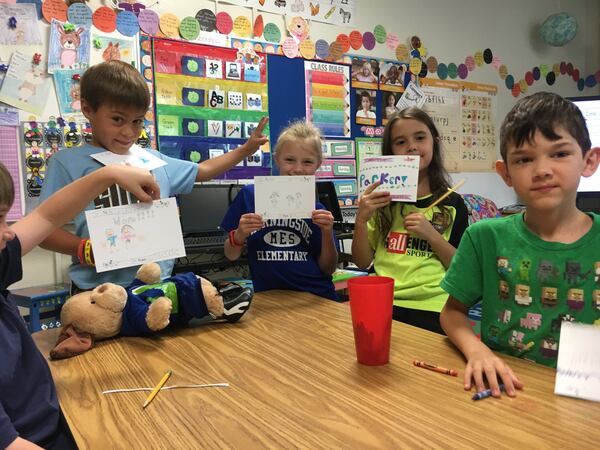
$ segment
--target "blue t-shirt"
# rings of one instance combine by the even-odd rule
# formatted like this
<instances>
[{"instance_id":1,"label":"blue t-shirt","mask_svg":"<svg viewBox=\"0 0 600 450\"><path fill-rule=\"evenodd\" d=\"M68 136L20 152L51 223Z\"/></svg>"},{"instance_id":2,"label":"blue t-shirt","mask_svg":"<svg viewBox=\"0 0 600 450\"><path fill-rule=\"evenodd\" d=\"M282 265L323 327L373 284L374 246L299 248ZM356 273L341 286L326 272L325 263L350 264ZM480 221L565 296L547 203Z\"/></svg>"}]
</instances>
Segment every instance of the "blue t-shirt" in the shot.
<instances>
[{"instance_id":1,"label":"blue t-shirt","mask_svg":"<svg viewBox=\"0 0 600 450\"><path fill-rule=\"evenodd\" d=\"M48 161L48 168L45 178L40 198L41 202L66 185L104 166L90 156L106 150L86 144L81 147L62 150L51 157ZM198 171L198 165L192 162L171 158L153 150L147 150L154 155L168 163L152 171L160 187L162 199L180 194L188 193L192 190ZM126 287L135 278L138 267L132 267L97 273L94 267L80 265L77 258L73 257L73 262L69 269L70 278L79 288L90 289L109 281ZM90 210L129 204L139 202L136 198L114 184L87 206L85 210ZM75 234L82 238L89 238L89 232L83 211L75 217ZM170 276L174 263L173 259L159 262L163 277Z\"/></svg>"},{"instance_id":2,"label":"blue t-shirt","mask_svg":"<svg viewBox=\"0 0 600 450\"><path fill-rule=\"evenodd\" d=\"M309 292L330 299L337 299L331 276L322 272L318 264L321 248L322 236L320 228L309 219L265 219L265 226L250 236L247 240L248 258L254 289L257 292L273 289L284 289ZM235 198L222 222L221 227L228 231L236 229L243 214L255 212L254 193L254 185L248 185L243 188ZM323 205L316 203L316 209L324 209ZM333 235L327 238L334 239Z\"/></svg>"},{"instance_id":3,"label":"blue t-shirt","mask_svg":"<svg viewBox=\"0 0 600 450\"><path fill-rule=\"evenodd\" d=\"M2 361L0 365L0 448L5 448L18 437L26 439L46 448L51 447L68 432L61 428L60 411L56 393L49 367L33 341L19 312L15 300L6 288L22 278L21 249L19 240L15 237L0 254L0 353Z\"/></svg>"}]
</instances>

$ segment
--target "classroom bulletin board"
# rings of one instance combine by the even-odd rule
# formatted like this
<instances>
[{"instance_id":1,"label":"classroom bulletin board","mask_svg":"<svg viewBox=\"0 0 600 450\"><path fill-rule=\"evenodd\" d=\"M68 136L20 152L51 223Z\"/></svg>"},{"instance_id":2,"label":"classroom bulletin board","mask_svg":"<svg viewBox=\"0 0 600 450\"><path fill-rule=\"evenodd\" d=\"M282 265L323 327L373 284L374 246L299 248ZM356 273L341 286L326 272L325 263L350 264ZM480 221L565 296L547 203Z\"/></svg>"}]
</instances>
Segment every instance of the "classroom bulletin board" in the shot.
<instances>
[{"instance_id":1,"label":"classroom bulletin board","mask_svg":"<svg viewBox=\"0 0 600 450\"><path fill-rule=\"evenodd\" d=\"M258 125L260 118L268 114L267 65L265 55L252 51L244 53L237 50L162 39L153 39L154 82L157 138L160 151L170 156L198 163L221 155L242 145ZM269 143L258 151L218 178L231 180L250 179L258 175L270 175L271 160Z\"/></svg>"}]
</instances>

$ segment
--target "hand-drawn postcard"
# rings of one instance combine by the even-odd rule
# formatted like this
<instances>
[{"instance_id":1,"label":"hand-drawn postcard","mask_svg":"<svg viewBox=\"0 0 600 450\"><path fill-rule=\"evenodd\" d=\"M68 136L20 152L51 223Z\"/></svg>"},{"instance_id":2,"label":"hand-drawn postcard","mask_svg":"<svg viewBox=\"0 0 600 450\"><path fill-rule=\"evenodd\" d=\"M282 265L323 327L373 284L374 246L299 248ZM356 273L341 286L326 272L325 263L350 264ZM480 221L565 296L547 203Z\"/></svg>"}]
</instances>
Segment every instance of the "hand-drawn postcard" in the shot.
<instances>
[{"instance_id":1,"label":"hand-drawn postcard","mask_svg":"<svg viewBox=\"0 0 600 450\"><path fill-rule=\"evenodd\" d=\"M94 255L97 272L101 272L140 265L148 262L165 260L185 256L185 251L176 202L174 198L156 200L151 204L142 203L85 211Z\"/></svg>"},{"instance_id":2,"label":"hand-drawn postcard","mask_svg":"<svg viewBox=\"0 0 600 450\"><path fill-rule=\"evenodd\" d=\"M50 33L48 55L48 72L53 74L55 70L66 69L85 69L89 67L90 53L90 31L88 26L75 25L68 22L63 23L53 19L50 26Z\"/></svg>"},{"instance_id":3,"label":"hand-drawn postcard","mask_svg":"<svg viewBox=\"0 0 600 450\"><path fill-rule=\"evenodd\" d=\"M76 75L80 77L84 74L84 69L77 69L73 70L56 70L53 75L61 115L66 116L74 114L81 115L80 81Z\"/></svg>"},{"instance_id":4,"label":"hand-drawn postcard","mask_svg":"<svg viewBox=\"0 0 600 450\"><path fill-rule=\"evenodd\" d=\"M15 51L12 56L9 67L4 80L0 89L0 101L37 115L41 115L43 111L50 93L51 84L52 78L46 73L44 61L37 64L32 63L33 57L33 52L30 54L25 54L19 51Z\"/></svg>"},{"instance_id":5,"label":"hand-drawn postcard","mask_svg":"<svg viewBox=\"0 0 600 450\"><path fill-rule=\"evenodd\" d=\"M417 191L419 167L419 156L403 155L395 155L393 156L386 156L368 157L363 159L360 164L359 183L359 195L362 195L369 185L380 180L383 183L375 190L384 191L390 191L393 201L415 202L417 197Z\"/></svg>"},{"instance_id":6,"label":"hand-drawn postcard","mask_svg":"<svg viewBox=\"0 0 600 450\"><path fill-rule=\"evenodd\" d=\"M166 162L136 144L135 144L129 149L128 153L121 155L113 153L109 151L102 152L90 155L95 159L104 165L117 164L125 164L150 170L166 165Z\"/></svg>"},{"instance_id":7,"label":"hand-drawn postcard","mask_svg":"<svg viewBox=\"0 0 600 450\"><path fill-rule=\"evenodd\" d=\"M255 212L261 215L263 220L270 219L302 219L311 217L316 204L316 194L315 175L308 176L258 176L254 177L255 192Z\"/></svg>"},{"instance_id":8,"label":"hand-drawn postcard","mask_svg":"<svg viewBox=\"0 0 600 450\"><path fill-rule=\"evenodd\" d=\"M560 345L558 349L557 370L556 374L555 389L556 394L580 398L595 401L600 401L600 328L592 325L562 321L560 336ZM545 344L556 345L556 341Z\"/></svg>"},{"instance_id":9,"label":"hand-drawn postcard","mask_svg":"<svg viewBox=\"0 0 600 450\"><path fill-rule=\"evenodd\" d=\"M129 63L135 60L135 52L134 54L135 43L134 38L125 36L116 31L109 33L103 33L94 29L91 33L90 65L92 66L105 61L114 60L118 60Z\"/></svg>"},{"instance_id":10,"label":"hand-drawn postcard","mask_svg":"<svg viewBox=\"0 0 600 450\"><path fill-rule=\"evenodd\" d=\"M42 44L41 35L38 22L35 4L0 4L0 16L3 22L0 27L0 45L38 45ZM15 19L14 27L10 26L8 22L13 16Z\"/></svg>"}]
</instances>

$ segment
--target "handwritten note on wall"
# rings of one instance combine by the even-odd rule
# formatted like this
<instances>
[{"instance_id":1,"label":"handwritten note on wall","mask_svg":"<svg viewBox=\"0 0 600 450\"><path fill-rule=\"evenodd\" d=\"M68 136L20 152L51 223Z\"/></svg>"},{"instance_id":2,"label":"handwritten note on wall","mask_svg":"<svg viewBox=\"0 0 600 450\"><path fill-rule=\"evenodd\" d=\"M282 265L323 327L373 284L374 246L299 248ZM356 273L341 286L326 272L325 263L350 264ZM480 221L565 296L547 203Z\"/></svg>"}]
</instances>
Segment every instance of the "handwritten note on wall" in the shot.
<instances>
[{"instance_id":1,"label":"handwritten note on wall","mask_svg":"<svg viewBox=\"0 0 600 450\"><path fill-rule=\"evenodd\" d=\"M315 207L316 197L315 175L309 176L257 176L254 178L255 186L255 212L261 215L263 220L270 219L297 219L310 218Z\"/></svg>"},{"instance_id":2,"label":"handwritten note on wall","mask_svg":"<svg viewBox=\"0 0 600 450\"><path fill-rule=\"evenodd\" d=\"M361 161L359 177L359 194L362 195L367 188L374 182L381 181L382 185L377 188L377 190L391 192L392 201L416 202L417 192L418 176L419 168L419 156L401 155L397 156L389 156L367 157Z\"/></svg>"},{"instance_id":3,"label":"handwritten note on wall","mask_svg":"<svg viewBox=\"0 0 600 450\"><path fill-rule=\"evenodd\" d=\"M185 252L181 228L175 198L155 200L151 205L143 203L86 211L86 216L96 264L96 270L99 272L140 265L148 262L165 260L185 256Z\"/></svg>"},{"instance_id":4,"label":"handwritten note on wall","mask_svg":"<svg viewBox=\"0 0 600 450\"><path fill-rule=\"evenodd\" d=\"M591 325L566 322L562 321L555 387L555 393L595 401L600 401L600 327Z\"/></svg>"}]
</instances>

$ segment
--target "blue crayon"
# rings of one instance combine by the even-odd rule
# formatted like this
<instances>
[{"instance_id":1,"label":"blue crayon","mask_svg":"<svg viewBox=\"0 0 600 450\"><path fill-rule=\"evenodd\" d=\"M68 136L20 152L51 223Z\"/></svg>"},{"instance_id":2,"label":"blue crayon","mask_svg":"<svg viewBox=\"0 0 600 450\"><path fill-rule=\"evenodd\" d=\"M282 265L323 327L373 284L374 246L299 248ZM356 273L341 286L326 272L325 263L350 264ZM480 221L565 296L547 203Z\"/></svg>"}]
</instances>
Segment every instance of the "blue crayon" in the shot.
<instances>
[{"instance_id":1,"label":"blue crayon","mask_svg":"<svg viewBox=\"0 0 600 450\"><path fill-rule=\"evenodd\" d=\"M472 397L472 400L479 400L487 398L491 396L492 396L492 389L488 389L483 391L475 393ZM504 385L500 383L499 388L501 392L505 390Z\"/></svg>"}]
</instances>

